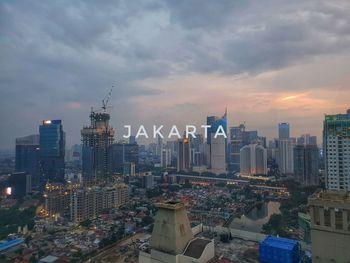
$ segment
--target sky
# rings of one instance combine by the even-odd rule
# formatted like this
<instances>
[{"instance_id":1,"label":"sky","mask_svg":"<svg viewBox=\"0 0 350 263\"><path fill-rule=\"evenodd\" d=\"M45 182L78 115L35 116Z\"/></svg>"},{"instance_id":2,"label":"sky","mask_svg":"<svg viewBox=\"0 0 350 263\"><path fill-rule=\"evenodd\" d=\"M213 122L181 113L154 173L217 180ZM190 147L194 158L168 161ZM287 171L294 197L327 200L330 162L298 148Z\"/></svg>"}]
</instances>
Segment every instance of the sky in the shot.
<instances>
[{"instance_id":1,"label":"sky","mask_svg":"<svg viewBox=\"0 0 350 263\"><path fill-rule=\"evenodd\" d=\"M172 124L181 127L186 124L200 125L206 123L206 115L222 116L227 106L229 126L235 126L245 122L248 130L258 129L260 135L270 138L277 137L277 122L290 122L292 136L309 133L321 136L324 114L344 113L350 105L350 2L346 0L293 1L267 0L258 1L240 0L203 1L199 0L79 1L64 0L56 1L27 1L5 0L0 3L0 149L14 149L15 138L38 133L38 127L43 119L62 119L68 146L80 142L80 129L89 124L90 107L99 108L102 100L114 85L110 103L111 124L116 128L117 140L124 132L123 125L132 125L135 130L142 124L150 126L162 124L170 129Z\"/></svg>"}]
</instances>

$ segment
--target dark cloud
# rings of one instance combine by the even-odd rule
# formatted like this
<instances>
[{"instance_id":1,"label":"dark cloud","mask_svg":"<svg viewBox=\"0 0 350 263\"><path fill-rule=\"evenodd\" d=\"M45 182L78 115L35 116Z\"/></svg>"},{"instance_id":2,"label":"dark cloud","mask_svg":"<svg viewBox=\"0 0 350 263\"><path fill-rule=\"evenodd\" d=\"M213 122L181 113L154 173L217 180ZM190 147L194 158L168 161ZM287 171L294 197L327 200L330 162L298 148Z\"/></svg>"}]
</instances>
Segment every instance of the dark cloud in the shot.
<instances>
[{"instance_id":1,"label":"dark cloud","mask_svg":"<svg viewBox=\"0 0 350 263\"><path fill-rule=\"evenodd\" d=\"M350 42L350 7L348 1L279 1L275 0L263 1L233 1L229 0L209 1L162 1L158 0L122 1L31 1L0 1L0 114L1 122L15 132L11 132L7 129L1 129L0 148L12 146L15 136L26 135L26 126L35 127L41 118L53 116L66 119L72 130L77 131L86 120L86 110L91 105L96 105L105 96L111 85L117 83L113 95L113 104L118 106L118 113L128 115L128 108L142 108L142 104L134 105L127 104L132 97L151 96L158 93L159 89L140 85L140 81L151 78L163 78L174 74L213 73L227 75L243 74L252 75L301 63L323 56L349 54ZM71 103L78 103L82 105L81 110L71 115L72 107L64 108ZM79 139L78 131L73 140Z\"/></svg>"}]
</instances>

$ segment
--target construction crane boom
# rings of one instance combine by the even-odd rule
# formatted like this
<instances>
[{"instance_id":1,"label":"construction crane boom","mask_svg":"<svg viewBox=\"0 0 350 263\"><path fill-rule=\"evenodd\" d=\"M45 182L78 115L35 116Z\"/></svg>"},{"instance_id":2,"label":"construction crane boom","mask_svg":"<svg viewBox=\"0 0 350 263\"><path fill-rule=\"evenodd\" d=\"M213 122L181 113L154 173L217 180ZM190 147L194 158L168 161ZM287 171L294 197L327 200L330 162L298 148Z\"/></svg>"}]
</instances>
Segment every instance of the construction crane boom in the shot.
<instances>
[{"instance_id":1,"label":"construction crane boom","mask_svg":"<svg viewBox=\"0 0 350 263\"><path fill-rule=\"evenodd\" d=\"M107 106L111 96L113 88L115 87L113 85L109 92L107 96L107 97L102 100L102 108L104 111L105 112L106 112Z\"/></svg>"}]
</instances>

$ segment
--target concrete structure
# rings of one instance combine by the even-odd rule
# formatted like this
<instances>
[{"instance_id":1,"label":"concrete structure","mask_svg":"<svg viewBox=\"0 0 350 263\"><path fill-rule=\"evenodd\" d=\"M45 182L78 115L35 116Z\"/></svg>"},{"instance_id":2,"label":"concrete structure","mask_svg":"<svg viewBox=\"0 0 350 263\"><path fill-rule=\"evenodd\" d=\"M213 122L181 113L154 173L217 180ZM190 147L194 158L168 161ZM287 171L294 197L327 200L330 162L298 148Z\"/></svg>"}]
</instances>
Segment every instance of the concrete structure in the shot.
<instances>
[{"instance_id":1,"label":"concrete structure","mask_svg":"<svg viewBox=\"0 0 350 263\"><path fill-rule=\"evenodd\" d=\"M344 263L350 263L350 196L349 192L331 191L322 191L315 194L309 198L309 204L311 219L311 237L313 260L314 263L327 263L331 262Z\"/></svg>"},{"instance_id":2,"label":"concrete structure","mask_svg":"<svg viewBox=\"0 0 350 263\"><path fill-rule=\"evenodd\" d=\"M346 114L328 115L325 116L323 132L323 143L325 162L326 188L333 190L350 191L350 110L348 110Z\"/></svg>"},{"instance_id":3,"label":"concrete structure","mask_svg":"<svg viewBox=\"0 0 350 263\"><path fill-rule=\"evenodd\" d=\"M211 172L215 174L219 174L226 173L226 164L228 159L227 148L227 138L219 134L215 139L215 135L220 125L227 136L227 110L225 110L225 114L221 117L215 116L207 116L207 123L210 127L207 131L207 147L206 152L207 158L207 164L208 168Z\"/></svg>"},{"instance_id":4,"label":"concrete structure","mask_svg":"<svg viewBox=\"0 0 350 263\"><path fill-rule=\"evenodd\" d=\"M117 208L124 204L128 201L128 187L124 184L116 184L109 187L99 187L95 186L90 188L78 189L70 195L70 217L72 221L78 223L87 219L92 219L97 217L104 209Z\"/></svg>"},{"instance_id":5,"label":"concrete structure","mask_svg":"<svg viewBox=\"0 0 350 263\"><path fill-rule=\"evenodd\" d=\"M167 148L163 148L161 154L161 165L164 169L165 168L169 166L171 166L171 150Z\"/></svg>"},{"instance_id":6,"label":"concrete structure","mask_svg":"<svg viewBox=\"0 0 350 263\"><path fill-rule=\"evenodd\" d=\"M110 154L109 149L114 139L114 130L109 124L110 115L107 112L99 113L91 111L90 118L91 123L90 126L84 127L81 131L83 147L82 150L83 159L82 172L83 180L85 184L90 185L98 184L109 180L110 174L109 170L110 168L109 161L110 163Z\"/></svg>"},{"instance_id":7,"label":"concrete structure","mask_svg":"<svg viewBox=\"0 0 350 263\"><path fill-rule=\"evenodd\" d=\"M217 175L226 173L226 139L222 136L217 136L217 138L214 138L215 133L214 135L212 132L211 136L210 155L210 163L211 163L210 167L210 171L215 174L217 174Z\"/></svg>"},{"instance_id":8,"label":"concrete structure","mask_svg":"<svg viewBox=\"0 0 350 263\"><path fill-rule=\"evenodd\" d=\"M278 141L277 139L276 159L280 172L285 175L293 174L294 168L293 154L294 140L292 139L279 139Z\"/></svg>"},{"instance_id":9,"label":"concrete structure","mask_svg":"<svg viewBox=\"0 0 350 263\"><path fill-rule=\"evenodd\" d=\"M206 238L195 238L194 236L183 204L175 202L166 202L168 203L157 204L158 210L155 220L152 236L150 240L150 250L139 253L139 263L185 263L196 262L200 263L208 262L214 258L214 241Z\"/></svg>"},{"instance_id":10,"label":"concrete structure","mask_svg":"<svg viewBox=\"0 0 350 263\"><path fill-rule=\"evenodd\" d=\"M313 185L317 186L319 183L319 151L317 145L296 145L293 150L294 170L294 175L296 180L303 186L309 186Z\"/></svg>"},{"instance_id":11,"label":"concrete structure","mask_svg":"<svg viewBox=\"0 0 350 263\"><path fill-rule=\"evenodd\" d=\"M266 175L267 173L267 151L263 146L256 144L251 144L245 146L241 148L240 153L241 157L240 158L240 173L244 175Z\"/></svg>"}]
</instances>

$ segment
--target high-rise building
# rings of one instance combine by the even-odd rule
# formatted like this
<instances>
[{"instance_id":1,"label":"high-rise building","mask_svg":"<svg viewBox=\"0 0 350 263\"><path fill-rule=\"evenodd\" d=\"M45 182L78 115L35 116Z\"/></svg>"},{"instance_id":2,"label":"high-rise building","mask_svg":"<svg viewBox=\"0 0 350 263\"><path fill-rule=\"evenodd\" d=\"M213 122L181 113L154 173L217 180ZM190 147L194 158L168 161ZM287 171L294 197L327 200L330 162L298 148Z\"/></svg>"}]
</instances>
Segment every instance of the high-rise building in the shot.
<instances>
[{"instance_id":1,"label":"high-rise building","mask_svg":"<svg viewBox=\"0 0 350 263\"><path fill-rule=\"evenodd\" d=\"M223 136L219 136L216 138L214 138L215 134L211 132L211 136L210 155L210 171L215 174L217 174L217 175L226 173L226 154L225 156L226 150L226 140Z\"/></svg>"},{"instance_id":2,"label":"high-rise building","mask_svg":"<svg viewBox=\"0 0 350 263\"><path fill-rule=\"evenodd\" d=\"M276 159L279 169L282 174L287 175L293 174L294 165L293 158L293 154L294 140L290 138L288 139L281 139L277 140Z\"/></svg>"},{"instance_id":3,"label":"high-rise building","mask_svg":"<svg viewBox=\"0 0 350 263\"><path fill-rule=\"evenodd\" d=\"M135 143L136 144L120 143L113 143L109 148L109 156L110 160L109 163L110 167L110 171L113 173L120 173L123 171L124 163L134 163L137 169L139 162L139 145Z\"/></svg>"},{"instance_id":4,"label":"high-rise building","mask_svg":"<svg viewBox=\"0 0 350 263\"><path fill-rule=\"evenodd\" d=\"M32 187L37 188L40 186L40 152L39 135L31 135L26 137L18 138L16 140L15 167L15 172L26 172L31 175L32 181Z\"/></svg>"},{"instance_id":5,"label":"high-rise building","mask_svg":"<svg viewBox=\"0 0 350 263\"><path fill-rule=\"evenodd\" d=\"M89 184L97 184L101 182L109 181L110 177L109 164L110 158L110 154L109 149L113 142L114 138L114 130L109 124L110 116L107 112L100 113L92 111L90 115L90 119L91 123L90 126L84 127L81 131L83 148L82 149L83 160L82 169L82 174L84 183Z\"/></svg>"},{"instance_id":6,"label":"high-rise building","mask_svg":"<svg viewBox=\"0 0 350 263\"><path fill-rule=\"evenodd\" d=\"M126 176L135 176L136 174L136 168L135 163L131 162L125 162L123 166L123 175Z\"/></svg>"},{"instance_id":7,"label":"high-rise building","mask_svg":"<svg viewBox=\"0 0 350 263\"><path fill-rule=\"evenodd\" d=\"M32 188L31 183L31 175L26 172L16 172L11 174L8 180L8 185L11 189L11 195L16 198L21 198L25 196L30 193L31 193Z\"/></svg>"},{"instance_id":8,"label":"high-rise building","mask_svg":"<svg viewBox=\"0 0 350 263\"><path fill-rule=\"evenodd\" d=\"M57 182L63 182L65 173L65 135L62 124L61 120L43 120L42 124L39 128L40 142L40 165L42 177L44 181Z\"/></svg>"},{"instance_id":9,"label":"high-rise building","mask_svg":"<svg viewBox=\"0 0 350 263\"><path fill-rule=\"evenodd\" d=\"M278 126L278 138L281 140L285 139L289 139L290 137L290 127L289 123L279 123Z\"/></svg>"},{"instance_id":10,"label":"high-rise building","mask_svg":"<svg viewBox=\"0 0 350 263\"><path fill-rule=\"evenodd\" d=\"M301 135L301 136L297 138L297 144L300 145L317 145L317 136L313 136L309 134L305 134Z\"/></svg>"},{"instance_id":11,"label":"high-rise building","mask_svg":"<svg viewBox=\"0 0 350 263\"><path fill-rule=\"evenodd\" d=\"M163 148L162 150L161 157L161 165L164 169L165 168L171 165L171 150L167 148Z\"/></svg>"},{"instance_id":12,"label":"high-rise building","mask_svg":"<svg viewBox=\"0 0 350 263\"><path fill-rule=\"evenodd\" d=\"M128 192L128 187L124 184L117 184L107 187L98 187L96 186L87 188L79 189L73 192L70 196L70 217L73 222L78 223L87 219L94 219L105 209L117 208L126 203L129 197Z\"/></svg>"},{"instance_id":13,"label":"high-rise building","mask_svg":"<svg viewBox=\"0 0 350 263\"><path fill-rule=\"evenodd\" d=\"M244 140L245 126L244 124L240 124L239 126L230 128L230 136L229 153L230 157L229 159L230 164L229 166L230 170L236 172L236 171L240 171L240 151L241 149L244 145Z\"/></svg>"},{"instance_id":14,"label":"high-rise building","mask_svg":"<svg viewBox=\"0 0 350 263\"><path fill-rule=\"evenodd\" d=\"M178 140L177 160L177 171L189 171L191 168L191 155L190 140L187 138L183 138Z\"/></svg>"},{"instance_id":15,"label":"high-rise building","mask_svg":"<svg viewBox=\"0 0 350 263\"><path fill-rule=\"evenodd\" d=\"M328 190L315 193L314 195L310 197L308 201L311 219L311 233L312 255L312 262L317 263L325 263L334 262L345 263L349 262L350 256L350 197L349 192Z\"/></svg>"},{"instance_id":16,"label":"high-rise building","mask_svg":"<svg viewBox=\"0 0 350 263\"><path fill-rule=\"evenodd\" d=\"M294 148L294 158L293 156L294 164L294 174L296 179L302 186L306 186L317 185L319 184L319 176L318 178L319 170L319 148L315 145L296 145Z\"/></svg>"},{"instance_id":17,"label":"high-rise building","mask_svg":"<svg viewBox=\"0 0 350 263\"><path fill-rule=\"evenodd\" d=\"M215 134L220 126L222 127L227 136L227 110L225 110L225 114L221 117L213 116L207 116L207 125L212 126L208 128L207 139L207 146L208 144L207 153L207 164L210 171L216 174L226 173L226 165L228 157L227 152L227 138L219 134L215 139Z\"/></svg>"},{"instance_id":18,"label":"high-rise building","mask_svg":"<svg viewBox=\"0 0 350 263\"><path fill-rule=\"evenodd\" d=\"M350 191L350 109L345 114L329 115L325 116L323 131L323 152L325 160L326 188L328 189L335 190Z\"/></svg>"},{"instance_id":19,"label":"high-rise building","mask_svg":"<svg viewBox=\"0 0 350 263\"><path fill-rule=\"evenodd\" d=\"M241 148L240 153L241 157L240 158L240 173L243 175L266 175L267 173L267 151L263 146L256 144L251 144L245 146Z\"/></svg>"}]
</instances>

